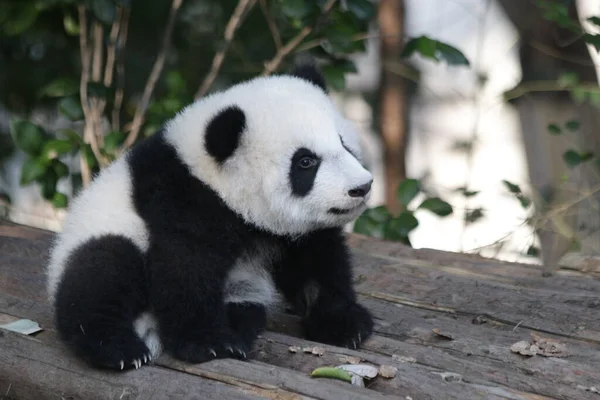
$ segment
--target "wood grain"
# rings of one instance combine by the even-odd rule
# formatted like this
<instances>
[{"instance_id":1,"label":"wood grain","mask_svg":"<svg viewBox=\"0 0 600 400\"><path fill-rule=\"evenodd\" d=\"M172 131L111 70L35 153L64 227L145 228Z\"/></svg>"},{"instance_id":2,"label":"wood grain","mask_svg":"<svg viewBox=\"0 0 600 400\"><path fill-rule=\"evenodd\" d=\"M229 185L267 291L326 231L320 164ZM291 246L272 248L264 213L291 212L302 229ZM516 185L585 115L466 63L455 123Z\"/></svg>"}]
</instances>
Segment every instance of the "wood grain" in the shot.
<instances>
[{"instance_id":1,"label":"wood grain","mask_svg":"<svg viewBox=\"0 0 600 400\"><path fill-rule=\"evenodd\" d=\"M376 335L359 351L312 343L303 339L298 318L282 311L276 312L269 321L268 330L258 340L248 362L221 360L195 365L179 362L165 355L150 366L123 374L89 369L73 358L56 337L50 308L46 301L44 267L51 238L50 233L11 224L0 225L0 321L10 321L19 318L29 318L39 323L44 330L30 337L0 330L0 394L12 399L70 398L74 399L243 398L292 399L567 399L599 400L600 396L589 388L600 386L600 281L595 271L570 265L553 277L542 279L540 267L488 260L480 257L429 250L416 250L355 235L350 236L356 267L356 286L362 301L376 316ZM310 372L316 367L343 364L345 356L353 356L375 365L392 365L398 369L393 379L376 378L361 389L336 381L310 378ZM565 357L524 356L510 352L511 345L522 340L529 340L532 333L558 340L567 347ZM324 348L323 356L289 351L289 346L316 346Z\"/></svg>"}]
</instances>

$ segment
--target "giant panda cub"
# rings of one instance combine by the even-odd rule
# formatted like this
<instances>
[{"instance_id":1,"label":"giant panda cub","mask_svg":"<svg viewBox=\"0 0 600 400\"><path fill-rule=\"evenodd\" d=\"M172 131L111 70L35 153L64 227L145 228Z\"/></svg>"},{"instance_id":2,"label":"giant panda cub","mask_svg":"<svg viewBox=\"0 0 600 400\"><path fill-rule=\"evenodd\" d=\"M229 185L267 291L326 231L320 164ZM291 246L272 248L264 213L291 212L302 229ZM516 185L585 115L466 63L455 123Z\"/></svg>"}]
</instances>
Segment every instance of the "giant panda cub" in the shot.
<instances>
[{"instance_id":1,"label":"giant panda cub","mask_svg":"<svg viewBox=\"0 0 600 400\"><path fill-rule=\"evenodd\" d=\"M48 269L48 287L59 335L75 354L92 365L120 370L142 366L164 351L181 360L194 363L225 357L245 359L257 335L265 328L268 311L279 299L288 301L302 317L307 339L356 349L373 331L372 315L359 303L352 285L350 259L342 229L365 210L373 177L360 163L357 133L334 107L327 94L323 78L314 64L300 64L288 75L255 78L194 102L169 121L161 131L145 139L105 169L73 200L65 223L53 246Z\"/></svg>"}]
</instances>

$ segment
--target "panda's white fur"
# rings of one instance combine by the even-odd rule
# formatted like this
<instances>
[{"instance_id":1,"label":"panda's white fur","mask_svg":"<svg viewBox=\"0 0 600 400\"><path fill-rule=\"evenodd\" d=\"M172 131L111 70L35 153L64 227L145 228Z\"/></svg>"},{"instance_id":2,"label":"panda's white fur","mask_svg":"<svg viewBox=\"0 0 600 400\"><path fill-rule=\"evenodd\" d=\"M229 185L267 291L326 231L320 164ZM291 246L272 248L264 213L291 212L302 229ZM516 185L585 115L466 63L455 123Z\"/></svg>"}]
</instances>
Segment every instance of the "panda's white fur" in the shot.
<instances>
[{"instance_id":1,"label":"panda's white fur","mask_svg":"<svg viewBox=\"0 0 600 400\"><path fill-rule=\"evenodd\" d=\"M129 238L139 247L140 251L145 252L148 247L148 232L143 221L135 211L132 202L132 191L131 177L127 163L121 159L108 166L94 180L92 185L73 199L63 225L61 234L54 243L47 271L48 279L47 283L49 298L52 302L65 267L66 260L73 250L91 238L98 237L104 234L119 234Z\"/></svg>"},{"instance_id":2,"label":"panda's white fur","mask_svg":"<svg viewBox=\"0 0 600 400\"><path fill-rule=\"evenodd\" d=\"M347 191L372 180L371 174L361 165L358 135L351 124L336 110L324 91L299 78L287 76L274 76L254 79L197 101L183 110L165 126L165 138L176 150L177 155L196 177L214 190L228 206L245 220L273 234L299 237L316 229L342 226L356 218L365 209L368 196L350 198ZM53 302L71 253L88 241L109 234L116 234L130 239L142 254L149 247L149 233L145 221L137 214L132 198L132 177L126 156L119 159L100 173L88 188L73 200L62 230L54 245L48 267L48 292ZM281 249L274 243L257 241L239 257L227 277L224 292L225 303L254 303L270 308L280 297L273 281L271 266L281 258ZM235 155L220 165L206 152L203 133L214 115L232 104L242 109L245 115L245 128ZM291 157L297 147L306 147L320 153L322 162L310 193L301 198L290 194L288 170ZM143 312L133 322L133 330L145 343L153 359L163 350L157 320L150 312ZM130 362L136 367L146 362L146 355ZM338 214L329 212L332 208L346 210Z\"/></svg>"},{"instance_id":3,"label":"panda's white fur","mask_svg":"<svg viewBox=\"0 0 600 400\"><path fill-rule=\"evenodd\" d=\"M300 235L318 227L341 226L353 220L364 211L367 198L351 198L346 195L349 190L371 180L372 176L360 163L357 157L360 153L357 134L351 124L336 109L326 94L318 88L294 77L278 76L257 78L201 100L188 107L167 125L168 134L167 138L196 176L215 190L231 208L241 214L243 218L273 233L289 235ZM204 149L202 135L189 133L203 131L213 115L231 104L239 105L246 115L247 128L241 138L242 151L222 168L214 162ZM287 172L294 149L301 145L319 151L324 160L311 193L306 197L298 199L290 193ZM327 212L331 207L340 208L355 208L354 212L342 215L333 215ZM260 178L254 185L247 185L248 177ZM272 117L274 108L281 114L281 118ZM349 153L342 144L340 136L344 143L354 154Z\"/></svg>"}]
</instances>

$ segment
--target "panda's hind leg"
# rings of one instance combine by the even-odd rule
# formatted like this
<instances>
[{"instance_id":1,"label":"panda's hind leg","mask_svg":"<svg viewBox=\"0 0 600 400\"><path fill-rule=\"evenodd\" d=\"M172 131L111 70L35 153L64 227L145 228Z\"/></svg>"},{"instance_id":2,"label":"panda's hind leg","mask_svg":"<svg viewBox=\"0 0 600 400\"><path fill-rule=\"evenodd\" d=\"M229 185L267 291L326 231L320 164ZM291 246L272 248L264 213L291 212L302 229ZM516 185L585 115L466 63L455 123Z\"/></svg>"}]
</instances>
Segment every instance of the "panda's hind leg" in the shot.
<instances>
[{"instance_id":1,"label":"panda's hind leg","mask_svg":"<svg viewBox=\"0 0 600 400\"><path fill-rule=\"evenodd\" d=\"M247 350L250 351L254 342L259 334L266 328L267 320L267 313L266 308L264 305L257 303L244 303L227 303L227 310L229 323L232 330L238 334Z\"/></svg>"},{"instance_id":2,"label":"panda's hind leg","mask_svg":"<svg viewBox=\"0 0 600 400\"><path fill-rule=\"evenodd\" d=\"M106 235L87 242L77 249L69 258L55 297L55 320L59 334L76 355L94 366L119 370L139 367L149 361L152 356L151 351L135 330L134 322L147 308L148 304L143 254L130 240L121 236Z\"/></svg>"}]
</instances>

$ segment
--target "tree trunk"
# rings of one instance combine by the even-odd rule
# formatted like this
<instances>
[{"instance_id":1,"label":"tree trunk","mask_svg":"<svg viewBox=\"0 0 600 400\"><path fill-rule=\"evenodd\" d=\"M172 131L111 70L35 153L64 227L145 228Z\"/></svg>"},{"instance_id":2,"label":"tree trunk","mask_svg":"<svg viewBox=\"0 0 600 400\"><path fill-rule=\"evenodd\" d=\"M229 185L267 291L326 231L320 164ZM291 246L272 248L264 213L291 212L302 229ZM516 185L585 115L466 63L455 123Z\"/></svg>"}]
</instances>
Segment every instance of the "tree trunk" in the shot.
<instances>
[{"instance_id":1,"label":"tree trunk","mask_svg":"<svg viewBox=\"0 0 600 400\"><path fill-rule=\"evenodd\" d=\"M529 173L532 189L541 196L535 202L538 215L541 209L556 210L568 203L572 206L554 214L553 220L543 219L536 228L541 242L541 251L546 276L554 272L560 259L572 246L573 240L583 238L582 252L598 252L600 220L598 196L590 196L580 202L582 197L589 188L597 188L600 181L598 173L592 162L572 168L568 167L563 159L564 152L571 149L578 151L593 151L596 155L600 154L600 144L596 134L600 121L600 113L588 101L578 105L568 92L549 91L525 94L514 102L520 113L523 140L528 161ZM597 83L596 71L585 43L572 32L560 28L556 23L545 20L540 9L532 1L498 0L519 32L521 38L520 54L523 77L521 86L533 81L558 80L563 73L577 73L580 82ZM557 136L549 135L548 124L563 126L569 120L580 121L580 128L574 132L570 132ZM570 18L577 22L577 11L573 2L569 4Z\"/></svg>"},{"instance_id":2,"label":"tree trunk","mask_svg":"<svg viewBox=\"0 0 600 400\"><path fill-rule=\"evenodd\" d=\"M384 157L386 182L385 187L386 204L392 213L396 214L401 210L401 206L397 199L396 193L398 186L405 178L406 116L407 110L404 78L389 71L386 67L387 62L398 62L403 47L404 29L404 15L405 9L403 0L380 0L378 11L378 18L381 40L381 49L380 114L379 123L385 147Z\"/></svg>"}]
</instances>

